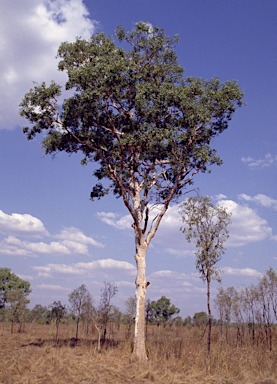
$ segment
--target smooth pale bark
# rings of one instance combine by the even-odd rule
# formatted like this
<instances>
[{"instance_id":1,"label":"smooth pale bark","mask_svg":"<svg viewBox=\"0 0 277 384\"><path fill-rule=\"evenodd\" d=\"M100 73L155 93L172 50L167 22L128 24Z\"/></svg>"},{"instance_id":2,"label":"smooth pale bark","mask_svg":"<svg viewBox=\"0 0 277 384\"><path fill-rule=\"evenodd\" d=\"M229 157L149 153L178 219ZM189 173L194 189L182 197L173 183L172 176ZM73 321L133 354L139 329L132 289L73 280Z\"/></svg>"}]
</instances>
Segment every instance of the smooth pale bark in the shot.
<instances>
[{"instance_id":1,"label":"smooth pale bark","mask_svg":"<svg viewBox=\"0 0 277 384\"><path fill-rule=\"evenodd\" d=\"M147 283L146 278L146 254L148 246L145 240L142 245L137 245L137 248L135 258L137 266L136 291L136 313L135 324L134 345L132 355L132 361L147 361L148 359L146 352L145 341L145 316L146 294Z\"/></svg>"},{"instance_id":2,"label":"smooth pale bark","mask_svg":"<svg viewBox=\"0 0 277 384\"><path fill-rule=\"evenodd\" d=\"M211 337L212 321L212 317L210 303L210 278L208 275L207 282L207 300L208 318L208 332L207 343L208 355L210 355L211 347Z\"/></svg>"}]
</instances>

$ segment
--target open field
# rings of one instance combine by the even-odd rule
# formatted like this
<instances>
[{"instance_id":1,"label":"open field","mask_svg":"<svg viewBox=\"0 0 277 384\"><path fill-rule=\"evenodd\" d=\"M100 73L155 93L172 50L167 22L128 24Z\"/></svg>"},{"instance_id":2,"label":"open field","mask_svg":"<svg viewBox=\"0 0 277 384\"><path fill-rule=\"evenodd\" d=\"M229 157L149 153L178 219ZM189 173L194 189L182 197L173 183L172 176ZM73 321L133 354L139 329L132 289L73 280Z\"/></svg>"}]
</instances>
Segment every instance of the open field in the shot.
<instances>
[{"instance_id":1,"label":"open field","mask_svg":"<svg viewBox=\"0 0 277 384\"><path fill-rule=\"evenodd\" d=\"M215 330L213 335L211 360L209 365L206 356L206 340L201 330L193 328L190 330L184 327L168 328L149 327L147 347L150 359L148 363L139 365L130 361L131 340L125 337L126 331L121 327L120 331L114 328L109 342L102 347L101 353L97 352L96 334L91 331L85 338L81 329L79 342L73 338L75 329L73 325L62 325L59 334L59 338L56 343L54 326L48 325L26 324L24 332L11 334L9 325L0 323L0 384L69 384L100 384L151 383L194 384L198 383L209 384L277 384L277 348L274 340L273 351L268 351L265 347L227 345L220 339L219 330Z\"/></svg>"}]
</instances>

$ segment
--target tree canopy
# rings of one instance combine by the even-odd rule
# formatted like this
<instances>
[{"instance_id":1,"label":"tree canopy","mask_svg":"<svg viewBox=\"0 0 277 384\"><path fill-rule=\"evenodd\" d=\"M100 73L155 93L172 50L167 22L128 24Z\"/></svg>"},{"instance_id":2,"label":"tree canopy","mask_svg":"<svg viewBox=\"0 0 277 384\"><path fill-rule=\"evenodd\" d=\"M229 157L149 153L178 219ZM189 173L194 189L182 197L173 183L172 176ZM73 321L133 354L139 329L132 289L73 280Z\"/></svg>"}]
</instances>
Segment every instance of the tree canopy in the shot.
<instances>
[{"instance_id":1,"label":"tree canopy","mask_svg":"<svg viewBox=\"0 0 277 384\"><path fill-rule=\"evenodd\" d=\"M31 292L30 283L22 279L15 274L11 272L11 270L7 268L0 268L0 308L5 307L7 303L11 303L17 301L21 298L26 298Z\"/></svg>"},{"instance_id":2,"label":"tree canopy","mask_svg":"<svg viewBox=\"0 0 277 384\"><path fill-rule=\"evenodd\" d=\"M161 298L156 301L154 301L150 302L147 309L149 320L154 323L158 325L165 324L174 316L178 314L180 311L179 307L178 309L174 304L171 304L171 300L168 298L164 296L161 297Z\"/></svg>"}]
</instances>

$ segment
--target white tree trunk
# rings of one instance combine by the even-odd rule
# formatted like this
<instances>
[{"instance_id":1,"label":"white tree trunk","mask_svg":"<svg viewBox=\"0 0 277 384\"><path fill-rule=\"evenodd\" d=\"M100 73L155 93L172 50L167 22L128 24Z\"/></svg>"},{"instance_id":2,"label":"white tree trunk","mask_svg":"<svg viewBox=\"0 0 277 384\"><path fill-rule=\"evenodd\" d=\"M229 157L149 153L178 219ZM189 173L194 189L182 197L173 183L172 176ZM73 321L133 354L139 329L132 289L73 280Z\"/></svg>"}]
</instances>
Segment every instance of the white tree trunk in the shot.
<instances>
[{"instance_id":1,"label":"white tree trunk","mask_svg":"<svg viewBox=\"0 0 277 384\"><path fill-rule=\"evenodd\" d=\"M136 314L135 323L134 346L132 356L132 361L147 361L148 359L146 352L145 341L145 315L146 293L147 284L146 279L146 254L148 246L144 241L143 244L137 244L137 249L136 253L135 258L137 265L136 291Z\"/></svg>"}]
</instances>

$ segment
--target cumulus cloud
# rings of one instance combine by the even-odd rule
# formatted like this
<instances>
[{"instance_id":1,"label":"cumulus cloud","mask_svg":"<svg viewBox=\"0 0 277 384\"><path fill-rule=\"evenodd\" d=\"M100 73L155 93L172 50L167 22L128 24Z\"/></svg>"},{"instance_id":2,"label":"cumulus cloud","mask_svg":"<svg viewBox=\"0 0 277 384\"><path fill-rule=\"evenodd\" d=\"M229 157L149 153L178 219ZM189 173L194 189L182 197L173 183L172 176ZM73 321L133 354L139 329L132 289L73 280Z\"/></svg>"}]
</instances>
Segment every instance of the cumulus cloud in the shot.
<instances>
[{"instance_id":1,"label":"cumulus cloud","mask_svg":"<svg viewBox=\"0 0 277 384\"><path fill-rule=\"evenodd\" d=\"M103 244L94 240L93 238L87 236L83 233L77 228L71 227L63 229L60 233L60 234L56 235L57 238L62 239L64 244L74 248L75 247L81 246L81 245L85 247L84 249L88 249L84 246L86 245L91 245L95 247L102 248L103 248Z\"/></svg>"},{"instance_id":2,"label":"cumulus cloud","mask_svg":"<svg viewBox=\"0 0 277 384\"><path fill-rule=\"evenodd\" d=\"M246 194L241 194L240 193L239 198L246 201L253 202L267 208L269 208L277 211L277 200L275 199L273 199L263 194L258 194L254 196L253 197Z\"/></svg>"},{"instance_id":3,"label":"cumulus cloud","mask_svg":"<svg viewBox=\"0 0 277 384\"><path fill-rule=\"evenodd\" d=\"M0 254L19 256L30 256L34 257L40 254L61 255L80 254L84 255L89 253L89 246L100 248L105 247L102 243L97 241L81 232L78 228L71 227L63 229L59 234L51 236L39 219L28 214L24 214L12 213L11 215L7 214L0 210L0 233L6 236L0 243ZM43 241L34 241L33 237L38 237L43 238ZM52 238L59 241L46 241L46 238ZM23 240L18 238L19 236L27 238Z\"/></svg>"},{"instance_id":4,"label":"cumulus cloud","mask_svg":"<svg viewBox=\"0 0 277 384\"><path fill-rule=\"evenodd\" d=\"M263 168L268 167L272 165L277 164L277 155L272 155L271 153L267 153L264 157L259 159L255 159L251 157L244 157L240 160L244 163L253 169L256 168Z\"/></svg>"},{"instance_id":5,"label":"cumulus cloud","mask_svg":"<svg viewBox=\"0 0 277 384\"><path fill-rule=\"evenodd\" d=\"M29 214L23 214L13 213L9 215L0 210L0 233L7 235L19 235L38 236L47 235L47 232L42 222L38 218L34 217Z\"/></svg>"},{"instance_id":6,"label":"cumulus cloud","mask_svg":"<svg viewBox=\"0 0 277 384\"><path fill-rule=\"evenodd\" d=\"M74 41L76 37L88 38L94 33L98 23L90 19L88 10L82 0L10 0L1 2L0 22L1 26L0 35L0 52L1 70L0 87L2 91L0 97L0 128L5 129L13 128L17 124L23 124L18 115L18 106L23 96L33 85L33 81L38 82L55 80L64 85L65 75L57 71L57 61L55 57L60 43L64 41Z\"/></svg>"},{"instance_id":7,"label":"cumulus cloud","mask_svg":"<svg viewBox=\"0 0 277 384\"><path fill-rule=\"evenodd\" d=\"M112 259L101 259L90 262L80 262L68 265L69 264L55 264L51 263L44 266L33 266L32 269L38 272L39 276L44 277L49 277L55 274L78 275L87 276L94 272L102 270L119 270L124 271L132 275L135 273L136 269L134 265L125 261L120 261Z\"/></svg>"},{"instance_id":8,"label":"cumulus cloud","mask_svg":"<svg viewBox=\"0 0 277 384\"><path fill-rule=\"evenodd\" d=\"M101 221L109 225L121 230L132 229L131 224L132 226L133 221L130 215L126 215L120 218L115 213L109 212L98 212L96 215Z\"/></svg>"},{"instance_id":9,"label":"cumulus cloud","mask_svg":"<svg viewBox=\"0 0 277 384\"><path fill-rule=\"evenodd\" d=\"M222 270L226 275L233 275L240 276L253 277L262 278L263 276L263 274L254 269L250 268L246 268L238 269L240 268L223 267Z\"/></svg>"},{"instance_id":10,"label":"cumulus cloud","mask_svg":"<svg viewBox=\"0 0 277 384\"><path fill-rule=\"evenodd\" d=\"M246 244L261 241L267 238L270 238L272 234L272 229L268 225L267 221L259 216L254 210L247 206L241 205L231 200L219 200L219 205L223 207L232 214L231 219L232 222L230 226L230 237L227 242L227 246L232 246L234 247L246 245Z\"/></svg>"},{"instance_id":11,"label":"cumulus cloud","mask_svg":"<svg viewBox=\"0 0 277 384\"><path fill-rule=\"evenodd\" d=\"M65 292L69 292L70 290L69 288L63 287L59 285L53 284L41 284L36 286L36 289L40 289L45 291L46 290L58 292L57 291Z\"/></svg>"}]
</instances>

